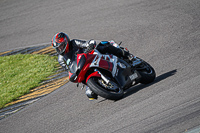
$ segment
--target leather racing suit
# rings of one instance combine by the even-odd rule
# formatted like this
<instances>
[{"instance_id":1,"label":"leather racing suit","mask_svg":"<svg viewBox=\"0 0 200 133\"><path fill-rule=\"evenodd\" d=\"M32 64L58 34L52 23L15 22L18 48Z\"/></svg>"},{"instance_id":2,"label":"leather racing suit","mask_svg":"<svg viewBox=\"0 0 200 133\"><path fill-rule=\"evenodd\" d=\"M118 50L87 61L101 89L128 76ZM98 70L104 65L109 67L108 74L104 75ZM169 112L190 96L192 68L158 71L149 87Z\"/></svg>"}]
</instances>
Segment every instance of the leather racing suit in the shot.
<instances>
[{"instance_id":1,"label":"leather racing suit","mask_svg":"<svg viewBox=\"0 0 200 133\"><path fill-rule=\"evenodd\" d=\"M103 54L109 53L110 54L116 55L116 56L125 58L126 59L128 58L129 52L123 50L119 48L115 47L108 42L103 44L99 41L91 40L87 41L75 39L74 39L69 42L69 52L67 53L61 54L63 55L58 55L58 61L61 66L66 70L70 69L70 70L72 73L75 72L76 68L75 67L77 66L73 65L73 63L75 61L75 57L74 55L78 53L86 53L95 48L95 46L97 50ZM97 42L99 42L98 46L97 43Z\"/></svg>"}]
</instances>

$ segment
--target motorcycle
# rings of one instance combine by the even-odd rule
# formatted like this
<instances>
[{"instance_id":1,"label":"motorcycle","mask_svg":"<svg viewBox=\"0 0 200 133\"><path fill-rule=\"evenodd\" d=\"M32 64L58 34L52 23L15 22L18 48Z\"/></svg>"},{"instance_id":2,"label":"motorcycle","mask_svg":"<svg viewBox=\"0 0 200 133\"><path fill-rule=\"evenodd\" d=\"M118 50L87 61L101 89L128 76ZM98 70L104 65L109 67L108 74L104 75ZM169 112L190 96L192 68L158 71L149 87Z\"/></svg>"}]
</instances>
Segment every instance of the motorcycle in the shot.
<instances>
[{"instance_id":1,"label":"motorcycle","mask_svg":"<svg viewBox=\"0 0 200 133\"><path fill-rule=\"evenodd\" d=\"M124 90L125 90L139 83L143 84L147 84L153 82L156 76L155 70L154 69L150 64L139 58L135 56L132 56L132 62L130 63L114 55L104 54L102 54L96 49L93 50L87 53L82 53L75 55L75 60L71 63L74 65L70 67L69 76L70 81L74 82L75 83L81 83L88 86L93 93L107 99L114 100L118 100L122 98L124 94ZM123 49L125 49L119 45L113 42L113 46L119 47Z\"/></svg>"}]
</instances>

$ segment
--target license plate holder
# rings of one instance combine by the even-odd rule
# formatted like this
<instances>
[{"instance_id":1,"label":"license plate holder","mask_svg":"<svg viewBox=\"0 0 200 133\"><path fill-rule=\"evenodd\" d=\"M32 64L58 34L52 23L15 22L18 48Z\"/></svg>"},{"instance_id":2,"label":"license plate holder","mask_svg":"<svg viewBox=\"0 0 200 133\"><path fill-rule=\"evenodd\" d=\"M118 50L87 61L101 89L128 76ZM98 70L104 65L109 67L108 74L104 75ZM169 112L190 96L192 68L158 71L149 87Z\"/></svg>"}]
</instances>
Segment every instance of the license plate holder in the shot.
<instances>
[{"instance_id":1,"label":"license plate holder","mask_svg":"<svg viewBox=\"0 0 200 133\"><path fill-rule=\"evenodd\" d=\"M137 77L138 79L138 75L135 71L135 73L129 76L129 77L131 80L135 80Z\"/></svg>"}]
</instances>

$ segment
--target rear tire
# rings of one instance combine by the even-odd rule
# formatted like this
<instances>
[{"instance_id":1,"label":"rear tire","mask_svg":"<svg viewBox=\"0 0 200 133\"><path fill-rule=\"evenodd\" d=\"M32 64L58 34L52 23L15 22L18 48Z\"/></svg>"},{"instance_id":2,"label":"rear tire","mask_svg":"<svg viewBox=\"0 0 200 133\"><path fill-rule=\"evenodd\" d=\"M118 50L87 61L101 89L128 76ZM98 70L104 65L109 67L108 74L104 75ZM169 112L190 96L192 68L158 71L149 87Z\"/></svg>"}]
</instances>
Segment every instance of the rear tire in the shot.
<instances>
[{"instance_id":1,"label":"rear tire","mask_svg":"<svg viewBox=\"0 0 200 133\"><path fill-rule=\"evenodd\" d=\"M87 84L94 93L104 98L112 100L118 100L122 98L124 93L123 90L124 89L119 88L117 84L114 82L110 80L111 85L112 83L113 88L109 89L110 88L106 88L102 85L106 83L101 83L98 81L102 81L102 82L104 81L100 78L95 77L91 77L88 81Z\"/></svg>"}]
</instances>

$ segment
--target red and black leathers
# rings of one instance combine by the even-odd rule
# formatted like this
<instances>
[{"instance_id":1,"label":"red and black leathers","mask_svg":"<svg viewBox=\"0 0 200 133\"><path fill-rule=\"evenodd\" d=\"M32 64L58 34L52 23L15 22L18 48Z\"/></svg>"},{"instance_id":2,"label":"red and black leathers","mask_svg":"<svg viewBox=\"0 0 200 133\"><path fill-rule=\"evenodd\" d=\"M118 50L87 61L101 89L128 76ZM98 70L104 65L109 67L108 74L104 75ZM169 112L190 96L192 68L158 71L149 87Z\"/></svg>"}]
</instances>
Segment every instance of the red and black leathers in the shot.
<instances>
[{"instance_id":1,"label":"red and black leathers","mask_svg":"<svg viewBox=\"0 0 200 133\"><path fill-rule=\"evenodd\" d=\"M69 66L71 71L72 68L73 70L73 66L72 62L75 61L75 57L74 55L78 53L85 53L92 49L94 49L94 48L96 44L96 42L94 40L86 41L75 39L74 39L70 41L69 44L69 52L64 52L63 54L59 55L58 56L58 61L61 66L65 69L67 70Z\"/></svg>"},{"instance_id":2,"label":"red and black leathers","mask_svg":"<svg viewBox=\"0 0 200 133\"><path fill-rule=\"evenodd\" d=\"M76 57L73 55L76 55L78 53L86 53L95 48L95 46L97 50L103 54L107 54L106 53L115 55L119 57L122 57L126 59L129 54L129 53L119 48L117 48L111 45L109 42L105 44L100 43L97 45L96 46L96 41L92 40L87 41L75 39L74 39L69 42L69 52L65 52L62 54L58 56L58 61L61 66L65 69L69 69L71 73L75 73L77 68L76 69L76 65L73 65L73 61L74 62Z\"/></svg>"}]
</instances>

